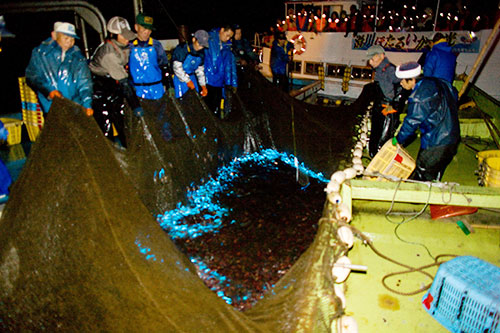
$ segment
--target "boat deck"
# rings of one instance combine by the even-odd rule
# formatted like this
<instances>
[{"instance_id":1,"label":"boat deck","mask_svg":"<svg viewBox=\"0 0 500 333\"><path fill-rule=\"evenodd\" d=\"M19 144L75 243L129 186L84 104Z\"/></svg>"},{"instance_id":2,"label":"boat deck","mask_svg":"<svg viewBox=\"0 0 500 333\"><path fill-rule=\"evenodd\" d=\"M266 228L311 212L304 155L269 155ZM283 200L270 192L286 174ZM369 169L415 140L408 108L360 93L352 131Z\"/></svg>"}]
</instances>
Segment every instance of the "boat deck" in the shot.
<instances>
[{"instance_id":1,"label":"boat deck","mask_svg":"<svg viewBox=\"0 0 500 333\"><path fill-rule=\"evenodd\" d=\"M428 206L418 218L412 219L425 205L395 203L392 212L409 212L404 221L402 216L386 216L386 212L391 208L391 203L365 200L353 200L353 218L351 225L360 230L371 239L375 248L381 253L404 264L415 267L431 264L437 256L444 254L475 256L500 267L500 212L482 209L473 214L432 220ZM382 284L381 280L386 274L402 271L406 269L380 257L357 238L348 256L353 264L368 266L367 272L352 272L346 282L346 314L353 316L357 323L360 332L448 332L445 328L424 310L422 303L423 292L408 297L388 290ZM473 173L477 168L476 153L466 145L475 147L481 150L494 149L483 142L464 140L453 162L447 169L442 182L457 182L463 185L477 185L477 176ZM388 277L386 282L389 287L401 293L413 292L433 281L419 272ZM473 227L474 231L467 236L457 224L460 219ZM407 148L412 156L416 156L419 144L415 142ZM437 266L425 270L433 276L437 273ZM449 256L439 260L450 260Z\"/></svg>"}]
</instances>

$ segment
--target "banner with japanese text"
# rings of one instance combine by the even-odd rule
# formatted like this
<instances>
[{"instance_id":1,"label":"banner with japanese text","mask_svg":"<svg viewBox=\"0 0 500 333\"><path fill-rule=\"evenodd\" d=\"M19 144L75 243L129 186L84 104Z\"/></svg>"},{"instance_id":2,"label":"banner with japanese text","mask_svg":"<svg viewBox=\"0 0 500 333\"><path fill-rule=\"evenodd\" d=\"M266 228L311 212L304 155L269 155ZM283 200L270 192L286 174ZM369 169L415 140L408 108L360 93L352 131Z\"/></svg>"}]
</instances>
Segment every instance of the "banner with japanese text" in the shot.
<instances>
[{"instance_id":1,"label":"banner with japanese text","mask_svg":"<svg viewBox=\"0 0 500 333\"><path fill-rule=\"evenodd\" d=\"M431 31L429 32L384 32L358 33L353 39L352 49L357 50L365 50L374 45L381 45L386 51L397 52L422 52L426 47L430 49L430 43L435 33ZM445 37L455 53L478 53L480 46L480 39L472 33L467 31L443 31L442 33Z\"/></svg>"}]
</instances>

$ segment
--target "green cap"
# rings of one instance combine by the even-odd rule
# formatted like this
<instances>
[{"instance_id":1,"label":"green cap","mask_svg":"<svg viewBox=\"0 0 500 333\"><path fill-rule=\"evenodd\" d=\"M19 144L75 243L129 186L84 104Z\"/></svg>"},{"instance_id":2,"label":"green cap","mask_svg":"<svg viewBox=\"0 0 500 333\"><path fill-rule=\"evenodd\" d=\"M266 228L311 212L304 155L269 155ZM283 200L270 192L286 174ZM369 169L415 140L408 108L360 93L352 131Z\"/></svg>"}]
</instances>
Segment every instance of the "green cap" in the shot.
<instances>
[{"instance_id":1,"label":"green cap","mask_svg":"<svg viewBox=\"0 0 500 333\"><path fill-rule=\"evenodd\" d=\"M151 30L155 30L154 26L153 25L153 18L142 13L139 13L136 17L136 23L142 26L147 29Z\"/></svg>"}]
</instances>

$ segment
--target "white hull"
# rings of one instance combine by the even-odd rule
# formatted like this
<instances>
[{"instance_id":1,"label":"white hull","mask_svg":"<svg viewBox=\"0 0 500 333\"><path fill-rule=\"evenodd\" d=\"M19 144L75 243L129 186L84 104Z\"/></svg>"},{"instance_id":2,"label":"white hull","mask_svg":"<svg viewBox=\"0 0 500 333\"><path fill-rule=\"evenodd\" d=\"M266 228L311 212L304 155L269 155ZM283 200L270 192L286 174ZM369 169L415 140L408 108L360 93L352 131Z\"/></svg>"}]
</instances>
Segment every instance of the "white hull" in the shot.
<instances>
[{"instance_id":1,"label":"white hull","mask_svg":"<svg viewBox=\"0 0 500 333\"><path fill-rule=\"evenodd\" d=\"M317 80L319 76L304 74L305 62L315 62L325 64L342 64L358 66L367 66L366 50L352 50L352 34L345 38L343 33L322 33L304 32L303 35L306 41L306 52L294 55L294 61L302 61L302 68L301 73L292 73L293 79L311 80ZM473 83L494 98L500 101L500 47L498 43L490 47L489 55L484 60L484 65L480 71L476 73ZM346 93L342 92L341 79L325 77L324 95L357 98L363 87L368 81L356 80L350 80L349 89ZM479 53L460 53L457 59L456 74L468 74L473 66ZM421 56L421 52L388 52L386 54L390 61L396 65L409 61L416 61ZM270 61L270 49L266 47L263 50L263 75L271 76L269 65ZM492 30L482 30L476 34L480 41L480 46L482 49ZM289 31L287 35L289 40L298 33Z\"/></svg>"}]
</instances>

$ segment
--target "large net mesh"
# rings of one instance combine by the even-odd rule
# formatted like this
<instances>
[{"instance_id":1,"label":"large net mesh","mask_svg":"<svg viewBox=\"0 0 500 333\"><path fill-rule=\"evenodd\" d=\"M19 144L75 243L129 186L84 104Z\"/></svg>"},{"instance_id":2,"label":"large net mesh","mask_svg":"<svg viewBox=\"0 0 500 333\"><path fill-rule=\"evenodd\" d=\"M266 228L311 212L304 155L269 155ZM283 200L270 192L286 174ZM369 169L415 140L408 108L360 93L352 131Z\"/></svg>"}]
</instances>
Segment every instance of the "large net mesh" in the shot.
<instances>
[{"instance_id":1,"label":"large net mesh","mask_svg":"<svg viewBox=\"0 0 500 333\"><path fill-rule=\"evenodd\" d=\"M127 151L116 150L101 133L94 120L85 116L78 105L65 100L56 101L48 116L45 128L33 147L26 165L14 187L0 223L0 327L5 330L130 331L203 331L264 332L326 331L343 310L339 298L334 294L331 272L332 262L346 250L336 239L336 224L329 218L331 206L325 205L314 241L276 285L250 311L237 312L205 286L191 263L176 247L155 220L156 216L186 200L185 193L192 183L208 177L234 157L269 148L294 155L311 168L327 176L337 169L351 149L357 118L355 111L344 108L326 108L302 103L277 90L257 73L241 73L239 90L231 114L223 121L214 117L197 95L189 93L181 100L164 99L145 104L145 116L141 119L129 118ZM174 140L164 140L166 121Z\"/></svg>"}]
</instances>

